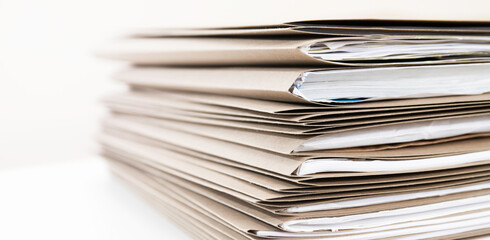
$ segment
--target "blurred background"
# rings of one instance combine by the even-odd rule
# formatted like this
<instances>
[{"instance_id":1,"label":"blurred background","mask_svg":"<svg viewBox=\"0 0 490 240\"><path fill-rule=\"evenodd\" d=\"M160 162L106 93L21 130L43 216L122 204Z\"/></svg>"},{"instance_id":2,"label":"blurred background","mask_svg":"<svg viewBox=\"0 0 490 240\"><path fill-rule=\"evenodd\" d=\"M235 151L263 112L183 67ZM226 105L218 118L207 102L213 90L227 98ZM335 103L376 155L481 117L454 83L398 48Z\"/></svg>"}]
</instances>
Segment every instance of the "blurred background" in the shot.
<instances>
[{"instance_id":1,"label":"blurred background","mask_svg":"<svg viewBox=\"0 0 490 240\"><path fill-rule=\"evenodd\" d=\"M274 24L296 20L339 18L379 18L460 19L489 19L488 0L449 1L445 0L341 0L297 0L251 0L241 1L219 0L180 0L176 1L160 0L88 0L80 1L46 0L0 0L0 227L0 239L169 239L188 239L185 235L113 177L97 156L97 145L96 138L99 120L106 113L99 101L104 95L123 90L123 86L111 81L110 75L125 64L96 59L93 54L96 49L127 30L144 27L225 26L259 24Z\"/></svg>"},{"instance_id":2,"label":"blurred background","mask_svg":"<svg viewBox=\"0 0 490 240\"><path fill-rule=\"evenodd\" d=\"M97 47L126 30L143 27L209 26L278 23L289 20L361 17L372 18L387 17L391 18L460 19L476 19L489 17L488 8L478 6L485 6L485 1L403 1L389 0L359 1L332 1L328 0L314 1L225 1L209 0L205 1L191 0L167 1L131 0L122 1L108 0L63 1L59 0L0 0L0 170L28 165L80 160L95 154L97 150L94 139L97 131L97 120L105 113L98 102L103 95L122 88L110 80L110 74L121 65L94 58L93 52Z\"/></svg>"}]
</instances>

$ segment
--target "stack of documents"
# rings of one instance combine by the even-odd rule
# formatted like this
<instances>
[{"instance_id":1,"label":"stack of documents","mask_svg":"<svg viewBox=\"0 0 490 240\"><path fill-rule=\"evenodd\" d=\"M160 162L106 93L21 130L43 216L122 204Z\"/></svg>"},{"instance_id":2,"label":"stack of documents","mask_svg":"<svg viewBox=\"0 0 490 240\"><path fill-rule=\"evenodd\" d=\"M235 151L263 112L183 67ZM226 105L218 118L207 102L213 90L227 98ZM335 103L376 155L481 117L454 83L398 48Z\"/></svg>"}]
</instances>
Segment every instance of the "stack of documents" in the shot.
<instances>
[{"instance_id":1,"label":"stack of documents","mask_svg":"<svg viewBox=\"0 0 490 240\"><path fill-rule=\"evenodd\" d=\"M333 239L337 240L396 239L456 239L490 235L490 22L450 22L355 20L327 20L298 22L269 26L248 26L232 28L145 30L117 40L100 53L103 57L130 62L131 66L117 73L114 77L129 86L129 91L107 97L104 102L112 113L104 122L100 139L104 155L115 173L125 180L184 230L197 239Z\"/></svg>"}]
</instances>

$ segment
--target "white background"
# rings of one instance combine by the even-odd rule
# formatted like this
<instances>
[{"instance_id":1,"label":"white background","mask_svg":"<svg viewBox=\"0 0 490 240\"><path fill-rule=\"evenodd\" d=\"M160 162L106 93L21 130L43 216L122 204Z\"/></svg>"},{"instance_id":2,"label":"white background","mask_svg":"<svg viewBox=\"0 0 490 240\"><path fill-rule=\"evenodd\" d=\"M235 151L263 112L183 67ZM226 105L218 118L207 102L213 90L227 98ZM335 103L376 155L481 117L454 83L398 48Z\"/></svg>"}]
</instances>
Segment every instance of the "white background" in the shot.
<instances>
[{"instance_id":1,"label":"white background","mask_svg":"<svg viewBox=\"0 0 490 240\"><path fill-rule=\"evenodd\" d=\"M176 1L122 0L86 0L78 1L56 0L0 0L0 239L186 239L184 235L177 230L152 208L134 195L109 174L100 159L96 158L97 146L95 139L98 127L98 120L105 112L98 102L105 95L125 88L110 81L110 74L123 65L93 58L93 51L100 45L125 29L140 27L165 27L279 23L288 20L334 18L360 18L489 19L487 0L448 1L444 0L431 1L423 0L398 1L394 0L338 0L298 1L246 0L242 1L226 0L180 0Z\"/></svg>"}]
</instances>

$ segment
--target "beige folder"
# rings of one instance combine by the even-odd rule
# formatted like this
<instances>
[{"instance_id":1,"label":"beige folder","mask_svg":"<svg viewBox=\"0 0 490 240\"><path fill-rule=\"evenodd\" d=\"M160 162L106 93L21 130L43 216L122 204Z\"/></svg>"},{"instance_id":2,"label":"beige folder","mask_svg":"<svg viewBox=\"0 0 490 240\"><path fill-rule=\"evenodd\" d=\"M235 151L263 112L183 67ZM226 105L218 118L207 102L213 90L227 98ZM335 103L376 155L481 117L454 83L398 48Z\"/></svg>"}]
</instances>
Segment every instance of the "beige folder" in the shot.
<instances>
[{"instance_id":1,"label":"beige folder","mask_svg":"<svg viewBox=\"0 0 490 240\"><path fill-rule=\"evenodd\" d=\"M184 148L146 137L121 131L117 131L106 128L104 132L103 142L110 151L114 146L105 141L107 136L112 136L133 141L138 144L145 144L160 148L159 152L165 152L164 156L172 153L171 157L176 157L192 164L207 168L212 165L214 170L218 170L238 177L242 179L249 179L256 180L257 185L261 185L274 190L295 192L302 191L306 188L324 187L328 186L332 187L343 186L362 185L367 188L372 188L383 186L385 182L400 184L407 181L416 180L417 183L422 183L426 180L436 181L453 180L457 178L467 178L474 173L479 176L483 176L487 170L490 170L484 163L480 165L455 168L441 169L431 171L413 172L405 174L399 174L393 173L386 175L362 175L351 173L344 173L338 174L334 173L310 175L308 176L283 175L227 159ZM117 154L117 150L111 151L111 153Z\"/></svg>"},{"instance_id":2,"label":"beige folder","mask_svg":"<svg viewBox=\"0 0 490 240\"><path fill-rule=\"evenodd\" d=\"M397 67L361 69L344 68L340 69L336 68L327 69L313 68L205 68L201 67L193 68L145 67L130 68L115 74L114 78L133 86L141 86L153 88L217 94L278 101L300 103L304 104L313 102L297 93L295 88L300 88L298 82L305 73L321 71L325 73L324 79L348 79L353 76L359 78L366 77L392 80L391 84L396 83L399 71L408 71L412 74L420 74L419 72L427 72L420 77L431 77L436 80L443 73L449 77L459 74L463 80L469 77L463 73L479 72L483 75L488 74L488 64L460 64L456 65ZM416 99L384 98L378 98L373 100L394 99L398 101L376 103L336 104L335 107L350 108L368 108L447 103L453 103L461 101L468 101L489 100L477 95L464 97L425 99L419 95ZM261 108L288 108L292 106L270 103ZM205 97L203 101L219 101L219 96L215 97ZM244 103L233 103L239 100L228 103L223 102L222 104L246 104Z\"/></svg>"},{"instance_id":3,"label":"beige folder","mask_svg":"<svg viewBox=\"0 0 490 240\"><path fill-rule=\"evenodd\" d=\"M290 22L284 24L197 29L154 29L138 31L117 40L100 51L100 56L129 62L134 65L114 76L131 87L128 93L111 96L104 100L112 114L102 122L101 152L115 173L129 182L160 210L196 239L296 239L300 238L341 240L402 237L415 239L466 238L490 234L490 134L487 130L417 140L300 150L305 144L327 135L407 126L413 124L479 120L489 117L490 95L486 78L490 64L490 22L418 21L356 19ZM368 90L400 83L401 94L347 91L350 85L326 85L325 81L331 80L343 83L349 78L353 79L353 90L357 79L381 79L383 84L366 85ZM424 89L411 81L420 77L433 85Z\"/></svg>"},{"instance_id":4,"label":"beige folder","mask_svg":"<svg viewBox=\"0 0 490 240\"><path fill-rule=\"evenodd\" d=\"M395 21L355 20L353 21L319 21L297 22L268 26L248 26L232 28L198 29L177 29L145 31L133 34L133 37L122 39L110 44L99 52L101 56L143 64L190 65L306 65L336 64L360 66L403 65L417 63L427 64L469 62L488 62L486 55L479 52L474 52L469 55L441 53L434 58L429 57L407 62L403 61L393 62L363 61L338 61L318 58L311 55L307 50L323 44L348 41L370 41L374 39L383 41L396 40L435 40L459 42L488 42L489 28L488 22L465 22Z\"/></svg>"},{"instance_id":5,"label":"beige folder","mask_svg":"<svg viewBox=\"0 0 490 240\"><path fill-rule=\"evenodd\" d=\"M264 204L275 204L282 203L282 208L286 207L285 202L291 202L321 200L325 202L329 199L364 196L401 192L417 191L437 188L441 188L484 181L488 179L488 172L486 164L468 169L460 169L452 171L430 171L423 174L414 173L396 177L396 172L386 173L385 177L378 177L374 175L372 179L350 179L350 185L334 180L335 178L353 176L349 174L341 173L330 177L326 184L316 184L312 186L291 178L285 181L285 179L262 173L249 171L231 166L224 166L202 159L181 154L160 148L147 146L134 142L116 139L112 137L105 137L103 141L106 147L106 155L112 158L122 159L129 164L144 164L149 166L150 171L164 171L214 189L230 193L237 197L253 202ZM324 179L323 175L313 177ZM384 181L376 183L380 179Z\"/></svg>"},{"instance_id":6,"label":"beige folder","mask_svg":"<svg viewBox=\"0 0 490 240\"><path fill-rule=\"evenodd\" d=\"M489 193L489 189L476 190L438 196L410 199L402 199L381 204L373 204L368 202L355 208L347 206L335 209L299 212L288 212L284 210L289 207L307 206L317 203L337 203L348 200L368 200L373 197L394 195L402 193L410 193L410 191L403 192L397 191L393 188L394 191L381 192L377 194L346 196L342 196L335 198L330 198L324 194L317 194L313 192L307 192L303 194L303 198L297 197L284 197L285 200L264 200L249 198L247 194L254 194L259 197L260 193L252 192L246 185L238 186L234 186L237 188L229 188L230 184L223 182L215 182L214 177L200 179L196 178L190 178L184 173L180 174L170 169L162 168L158 168L136 161L126 161L121 158L117 157L111 159L119 161L140 170L159 178L163 178L162 182L169 181L177 184L183 188L188 188L198 192L205 191L216 191L238 202L243 201L247 207L267 215L288 219L299 217L340 216L351 215L376 211L401 208L423 204L427 204L458 199L473 196L485 195ZM477 184L488 184L488 178L478 181L462 183L458 185L446 186L442 185L433 189L442 190L448 188L469 186ZM230 205L234 205L233 200L225 200ZM423 190L414 190L411 192L419 192L432 189L421 189ZM256 188L255 191L260 191Z\"/></svg>"},{"instance_id":7,"label":"beige folder","mask_svg":"<svg viewBox=\"0 0 490 240\"><path fill-rule=\"evenodd\" d=\"M137 160L115 154L109 154L108 158L118 160L135 167L144 169L149 172L159 176L170 174L175 181L186 181L199 188L202 187L213 189L224 194L240 199L249 203L262 211L264 211L284 216L309 216L344 215L372 211L373 207L397 208L415 205L423 200L427 203L436 201L440 198L429 197L413 199L406 199L393 201L383 204L369 205L353 208L345 207L340 210L333 209L320 211L296 212L288 212L287 209L297 207L315 205L313 204L337 203L341 201L364 199L368 199L372 197L387 196L395 194L404 194L418 192L449 189L457 187L469 186L482 183L486 184L489 180L488 176L444 182L436 182L408 187L409 181L405 185L374 189L365 188L364 191L358 190L347 190L337 192L331 188L318 188L313 191L306 189L302 192L292 193L283 191L279 192L271 191L259 186L250 185L247 180L239 181L233 180L233 176L227 177L219 172L209 173L210 170L203 168L194 168L190 165L183 163L176 167L169 167L168 163L156 164L156 162L150 162L141 158ZM453 197L455 199L470 194L477 195L476 191L468 192L464 192L446 195L445 198ZM174 161L179 160L169 157L163 161ZM489 190L482 189L480 193L485 193ZM190 175L200 170L199 174Z\"/></svg>"},{"instance_id":8,"label":"beige folder","mask_svg":"<svg viewBox=\"0 0 490 240\"><path fill-rule=\"evenodd\" d=\"M271 133L268 131L251 131L248 129L244 129L213 124L206 124L189 122L182 119L169 120L167 119L157 119L138 115L128 114L114 114L117 119L133 121L137 123L162 128L167 128L188 133L240 144L283 154L289 154L301 156L309 155L318 156L324 155L330 152L368 152L381 151L391 149L401 149L406 147L419 146L425 146L468 139L486 137L490 136L489 132L482 132L435 139L414 141L395 143L380 145L374 145L366 142L367 146L351 147L344 147L325 150L295 152L296 149L304 143L313 139L319 135L289 135L287 131L280 133ZM375 131L380 128L372 128ZM462 118L466 120L472 118ZM353 140L356 136L352 136ZM432 124L435 122L428 122Z\"/></svg>"},{"instance_id":9,"label":"beige folder","mask_svg":"<svg viewBox=\"0 0 490 240\"><path fill-rule=\"evenodd\" d=\"M126 104L107 102L106 105L115 115L131 115L148 117L165 120L186 122L200 124L228 127L264 132L293 135L302 136L312 136L322 134L335 133L383 126L387 126L407 123L426 122L431 120L458 119L469 117L485 116L488 115L485 110L481 112L481 108L488 106L487 104L479 105L480 110L474 111L468 111L463 107L450 108L451 113L444 111L444 115L436 114L441 109L429 109L428 112L435 111L430 114L424 115L420 114L417 119L403 118L398 121L390 121L399 114L396 112L387 112L379 115L389 117L383 119L377 118L376 122L372 122L368 124L361 122L356 124L350 119L348 126L345 122L340 126L339 122L330 124L326 123L300 122L284 122L273 120L258 118L252 118L229 115L214 115L206 113L175 110L171 108L164 108L160 107L156 108L146 105L137 107ZM348 118L358 119L361 117L356 114L352 116L342 116ZM411 113L404 112L399 115L410 115ZM462 111L455 111L459 109L465 109Z\"/></svg>"},{"instance_id":10,"label":"beige folder","mask_svg":"<svg viewBox=\"0 0 490 240\"><path fill-rule=\"evenodd\" d=\"M440 142L442 143L423 146L413 146L405 148L372 149L353 151L350 149L344 150L335 150L319 151L290 154L292 147L298 144L298 139L282 137L269 136L276 141L256 139L255 133L251 133L241 136L230 136L234 133L239 134L244 133L247 131L236 129L230 129L207 126L209 135L214 130L223 132L222 139L205 134L200 135L184 130L177 130L169 128L147 124L145 122L130 120L139 117L121 117L117 118L113 118L107 121L107 126L124 131L136 133L148 136L175 144L179 144L180 138L200 142L199 146L193 147L184 141L180 141L185 145L189 145L189 149L202 149L201 152L210 152L219 157L221 151L225 152L228 149L235 149L235 151L244 151L245 154L258 154L264 156L260 158L275 158L272 156L284 156L286 158L296 158L293 162L299 159L306 159L310 157L326 156L335 157L366 158L383 158L387 159L394 158L419 158L429 156L433 156L454 154L477 151L483 151L488 149L488 141L487 137L483 137L471 139L463 139L458 141ZM247 142L251 146L253 140L266 144L260 148L253 147L249 147L243 144ZM232 139L240 139L241 143L227 141ZM146 122L152 122L152 119L146 119ZM229 140L224 140L226 134ZM262 144L257 144L253 146L258 146ZM218 148L210 146L220 146ZM201 126L203 130L205 126Z\"/></svg>"},{"instance_id":11,"label":"beige folder","mask_svg":"<svg viewBox=\"0 0 490 240\"><path fill-rule=\"evenodd\" d=\"M396 111L382 110L378 112L374 110L363 118L363 111L340 114L332 114L327 110L312 114L287 116L282 116L278 114L264 115L233 109L218 107L212 107L195 105L195 110L185 110L179 109L179 103L162 99L167 104L140 102L141 99L135 98L130 102L126 101L128 97L124 96L124 101L120 101L119 97L108 100L104 103L115 112L169 119L189 121L199 123L211 124L250 129L295 134L317 134L323 132L332 132L369 126L382 125L406 122L426 121L432 119L456 118L466 116L487 115L487 111L488 103L457 106L430 108L415 110L404 110Z\"/></svg>"},{"instance_id":12,"label":"beige folder","mask_svg":"<svg viewBox=\"0 0 490 240\"><path fill-rule=\"evenodd\" d=\"M166 181L159 180L153 176L144 174L140 171L133 168L129 168L123 164L111 161L111 164L117 173L134 184L137 184L138 188L162 201L168 206L172 206L176 209L180 209L184 213L184 216L197 218L204 221L203 215L207 216L213 220L206 220L214 223L207 226L214 226L215 229L224 229L220 226L215 226L216 221L242 234L246 238L248 237L255 238L258 230L280 231L282 219L275 216L266 214L239 202L227 199L227 197L205 189L182 187L185 185L179 185L178 183L167 178ZM348 234L353 237L356 232L351 230L340 231L339 235ZM328 237L330 233L324 232L322 237ZM232 233L225 230L224 232L231 235ZM392 228L397 229L396 224Z\"/></svg>"},{"instance_id":13,"label":"beige folder","mask_svg":"<svg viewBox=\"0 0 490 240\"><path fill-rule=\"evenodd\" d=\"M335 20L323 20L301 21L288 22L283 24L273 25L251 26L225 27L182 29L142 29L133 33L134 36L147 37L163 37L170 36L174 37L193 36L263 36L275 35L307 35L311 33L316 33L324 35L365 35L374 33L379 34L379 33L396 35L407 34L438 34L442 35L447 34L480 34L490 32L488 28L488 23L484 21L441 21L406 20L372 19L339 19Z\"/></svg>"}]
</instances>

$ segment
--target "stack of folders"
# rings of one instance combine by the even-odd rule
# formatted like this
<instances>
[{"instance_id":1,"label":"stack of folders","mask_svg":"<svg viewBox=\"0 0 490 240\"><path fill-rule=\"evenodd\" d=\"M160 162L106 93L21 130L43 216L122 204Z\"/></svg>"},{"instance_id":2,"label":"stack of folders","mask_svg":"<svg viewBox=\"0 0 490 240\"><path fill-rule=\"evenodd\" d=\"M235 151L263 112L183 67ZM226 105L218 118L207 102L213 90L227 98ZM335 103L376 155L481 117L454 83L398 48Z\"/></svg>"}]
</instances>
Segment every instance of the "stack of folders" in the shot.
<instances>
[{"instance_id":1,"label":"stack of folders","mask_svg":"<svg viewBox=\"0 0 490 240\"><path fill-rule=\"evenodd\" d=\"M301 21L272 26L200 29L145 30L118 40L99 53L108 58L126 61L133 64L114 76L129 86L129 91L109 97L104 101L112 115L104 121L101 137L103 152L114 172L126 180L184 230L197 239L325 239L340 240L393 239L443 239L476 238L490 233L490 23L476 22L382 21L378 20Z\"/></svg>"}]
</instances>

